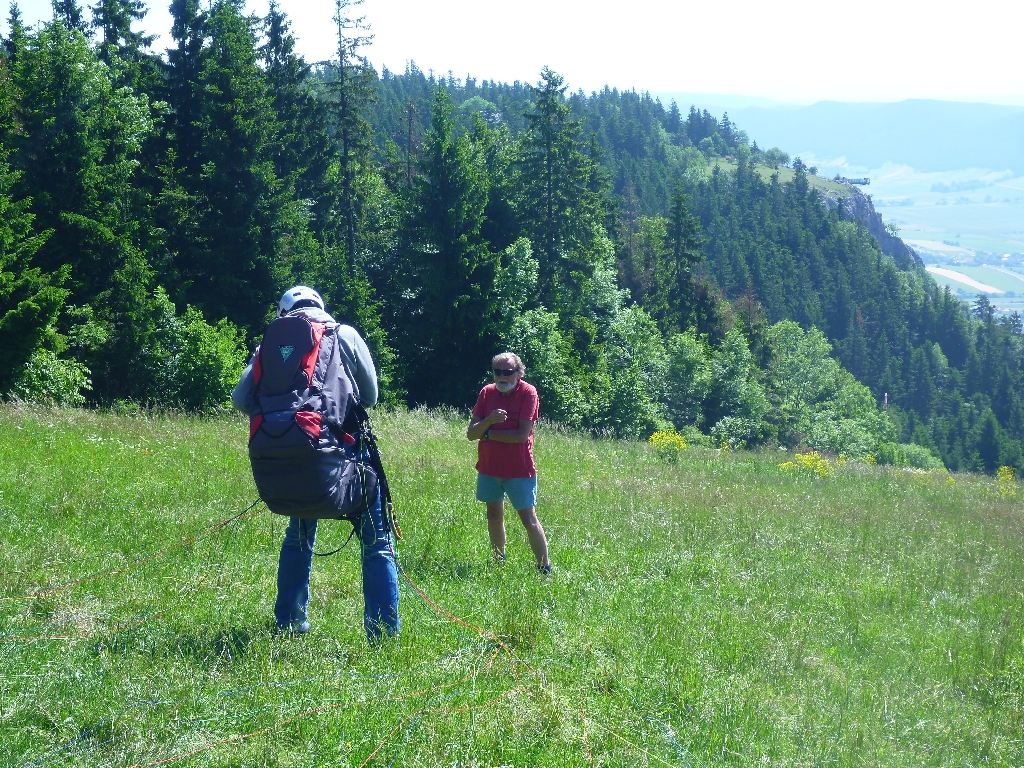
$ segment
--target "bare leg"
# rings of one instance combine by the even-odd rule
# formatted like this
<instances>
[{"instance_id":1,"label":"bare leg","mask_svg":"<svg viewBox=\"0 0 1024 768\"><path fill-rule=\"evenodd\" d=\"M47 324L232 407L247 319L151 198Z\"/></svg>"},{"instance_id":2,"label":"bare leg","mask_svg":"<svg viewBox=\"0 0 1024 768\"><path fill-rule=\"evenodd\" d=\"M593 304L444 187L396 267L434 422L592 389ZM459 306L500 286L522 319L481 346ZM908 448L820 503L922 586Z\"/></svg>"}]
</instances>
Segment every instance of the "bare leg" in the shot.
<instances>
[{"instance_id":1,"label":"bare leg","mask_svg":"<svg viewBox=\"0 0 1024 768\"><path fill-rule=\"evenodd\" d=\"M486 505L489 537L494 557L498 562L505 561L506 531L504 521L504 500L496 502L487 502Z\"/></svg>"},{"instance_id":2,"label":"bare leg","mask_svg":"<svg viewBox=\"0 0 1024 768\"><path fill-rule=\"evenodd\" d=\"M536 559L539 568L544 568L550 566L550 562L548 558L548 547L544 531L536 515L535 507L517 511L526 530L530 545Z\"/></svg>"}]
</instances>

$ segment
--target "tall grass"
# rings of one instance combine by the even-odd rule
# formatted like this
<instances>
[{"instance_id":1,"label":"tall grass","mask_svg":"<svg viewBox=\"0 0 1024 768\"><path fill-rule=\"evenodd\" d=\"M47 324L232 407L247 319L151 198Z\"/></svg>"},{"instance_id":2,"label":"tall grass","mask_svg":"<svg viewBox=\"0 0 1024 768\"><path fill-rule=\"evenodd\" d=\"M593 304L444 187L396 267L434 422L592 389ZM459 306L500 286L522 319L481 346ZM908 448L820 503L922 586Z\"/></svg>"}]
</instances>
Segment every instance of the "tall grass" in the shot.
<instances>
[{"instance_id":1,"label":"tall grass","mask_svg":"<svg viewBox=\"0 0 1024 768\"><path fill-rule=\"evenodd\" d=\"M789 455L688 449L668 464L649 445L590 439L542 428L536 441L541 493L538 511L549 537L555 576L538 575L516 515L509 516L509 562L492 564L482 506L473 500L475 452L457 415L420 412L377 413L375 419L406 539L400 545L403 632L399 641L371 649L362 635L360 573L356 546L314 563L311 634L298 639L275 636L272 616L277 552L285 521L262 510L212 530L256 499L245 453L246 424L238 417L133 416L7 406L0 419L0 766L402 766L1024 765L1024 522L1019 485L986 478L903 472L848 463L829 474L780 468ZM343 523L323 525L318 548L333 549L349 535Z\"/></svg>"}]
</instances>

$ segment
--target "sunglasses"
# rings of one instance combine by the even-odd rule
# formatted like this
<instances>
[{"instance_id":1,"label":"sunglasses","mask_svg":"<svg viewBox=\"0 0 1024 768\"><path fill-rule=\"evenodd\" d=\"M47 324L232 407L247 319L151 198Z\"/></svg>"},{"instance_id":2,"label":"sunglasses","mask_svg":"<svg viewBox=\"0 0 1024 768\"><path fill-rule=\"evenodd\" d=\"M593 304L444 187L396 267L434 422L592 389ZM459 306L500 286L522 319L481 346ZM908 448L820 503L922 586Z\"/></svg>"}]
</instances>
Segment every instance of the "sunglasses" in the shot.
<instances>
[{"instance_id":1,"label":"sunglasses","mask_svg":"<svg viewBox=\"0 0 1024 768\"><path fill-rule=\"evenodd\" d=\"M493 371L494 375L507 377L517 373L517 368L508 369L504 369L494 368Z\"/></svg>"}]
</instances>

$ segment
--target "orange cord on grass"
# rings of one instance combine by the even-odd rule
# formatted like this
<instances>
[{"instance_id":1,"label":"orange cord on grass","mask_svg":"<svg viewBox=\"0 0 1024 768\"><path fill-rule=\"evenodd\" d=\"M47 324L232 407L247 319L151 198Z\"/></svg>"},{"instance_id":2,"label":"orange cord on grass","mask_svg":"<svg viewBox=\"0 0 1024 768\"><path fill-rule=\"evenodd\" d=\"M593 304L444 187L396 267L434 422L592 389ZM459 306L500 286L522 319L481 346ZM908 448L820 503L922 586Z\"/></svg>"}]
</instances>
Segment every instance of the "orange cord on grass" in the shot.
<instances>
[{"instance_id":1,"label":"orange cord on grass","mask_svg":"<svg viewBox=\"0 0 1024 768\"><path fill-rule=\"evenodd\" d=\"M502 648L513 662L513 671L518 681L519 677L515 664L521 664L542 681L545 679L524 660L517 656L508 645L496 635L469 622L453 614L428 596L426 592L415 583L401 564L392 544L391 551L397 567L405 579L421 599L439 615L474 632L480 636L492 641Z\"/></svg>"}]
</instances>

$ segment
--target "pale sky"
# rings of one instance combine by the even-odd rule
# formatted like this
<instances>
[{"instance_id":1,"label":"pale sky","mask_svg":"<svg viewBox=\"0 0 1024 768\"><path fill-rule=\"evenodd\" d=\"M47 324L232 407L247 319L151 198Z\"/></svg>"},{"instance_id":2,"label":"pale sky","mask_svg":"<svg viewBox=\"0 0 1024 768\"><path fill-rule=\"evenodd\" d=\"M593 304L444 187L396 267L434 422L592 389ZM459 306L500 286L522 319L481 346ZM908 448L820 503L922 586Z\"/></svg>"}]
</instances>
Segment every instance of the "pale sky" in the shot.
<instances>
[{"instance_id":1,"label":"pale sky","mask_svg":"<svg viewBox=\"0 0 1024 768\"><path fill-rule=\"evenodd\" d=\"M805 103L825 99L848 101L894 101L911 97L1024 104L1024 3L1014 0L859 0L855 4L810 0L733 0L727 4L700 2L521 0L514 3L488 3L477 0L367 0L357 11L365 16L376 39L366 51L373 65L401 72L411 59L423 70L487 79L536 81L540 68L546 64L564 75L571 89L591 91L606 85L639 91L738 94ZM281 7L291 16L300 51L310 60L330 59L333 49L333 0L282 0ZM141 28L166 35L156 50L169 46L167 0L151 0L151 11ZM23 0L20 4L27 24L51 17L50 0ZM250 11L266 13L267 0L247 0Z\"/></svg>"}]
</instances>

